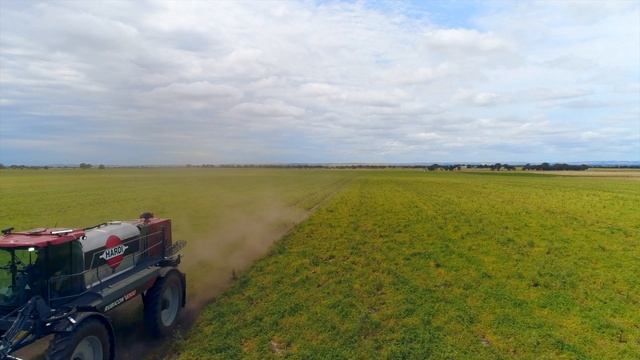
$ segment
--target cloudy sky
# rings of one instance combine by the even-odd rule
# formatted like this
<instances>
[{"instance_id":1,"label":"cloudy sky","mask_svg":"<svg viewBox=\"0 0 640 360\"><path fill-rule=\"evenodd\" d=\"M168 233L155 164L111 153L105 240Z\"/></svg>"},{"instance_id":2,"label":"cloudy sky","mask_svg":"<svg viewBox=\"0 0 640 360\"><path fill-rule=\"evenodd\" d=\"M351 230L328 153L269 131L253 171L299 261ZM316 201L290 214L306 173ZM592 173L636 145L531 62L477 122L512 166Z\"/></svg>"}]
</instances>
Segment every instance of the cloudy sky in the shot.
<instances>
[{"instance_id":1,"label":"cloudy sky","mask_svg":"<svg viewBox=\"0 0 640 360\"><path fill-rule=\"evenodd\" d=\"M30 2L0 1L0 162L38 164L93 162L109 164L168 164L191 163L527 161L640 160L640 1L470 2L303 1L299 2L127 1Z\"/></svg>"}]
</instances>

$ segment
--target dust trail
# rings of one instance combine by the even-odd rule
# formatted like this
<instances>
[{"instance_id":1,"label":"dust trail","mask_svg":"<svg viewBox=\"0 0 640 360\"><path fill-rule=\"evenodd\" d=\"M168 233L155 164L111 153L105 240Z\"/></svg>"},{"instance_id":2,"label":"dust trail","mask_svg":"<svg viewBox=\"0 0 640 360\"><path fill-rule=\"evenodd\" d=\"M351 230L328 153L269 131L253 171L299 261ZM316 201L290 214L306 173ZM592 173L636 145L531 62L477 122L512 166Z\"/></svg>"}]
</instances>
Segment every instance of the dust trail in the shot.
<instances>
[{"instance_id":1,"label":"dust trail","mask_svg":"<svg viewBox=\"0 0 640 360\"><path fill-rule=\"evenodd\" d=\"M211 301L229 287L234 277L238 275L245 270L256 260L266 255L272 244L283 236L294 226L307 216L309 212L293 207L287 207L284 203L272 202L256 213L250 214L245 213L227 214L223 217L209 234L190 239L184 253L182 268L188 275L189 291L185 320L190 324L202 307Z\"/></svg>"},{"instance_id":2,"label":"dust trail","mask_svg":"<svg viewBox=\"0 0 640 360\"><path fill-rule=\"evenodd\" d=\"M238 211L227 213L213 221L211 225L213 230L205 235L186 235L187 246L183 251L181 270L187 274L187 305L181 316L177 337L183 335L194 323L201 309L225 291L233 283L234 275L238 276L256 260L266 255L274 242L281 238L297 224L309 216L312 210L306 210L277 201L268 201L261 204L252 211ZM148 358L155 359L164 358L173 341L153 339L146 334L141 316L141 305L130 305L128 310L118 311L114 319L118 333L119 360Z\"/></svg>"},{"instance_id":3,"label":"dust trail","mask_svg":"<svg viewBox=\"0 0 640 360\"><path fill-rule=\"evenodd\" d=\"M204 236L196 236L189 240L181 268L188 274L188 301L185 321L188 328L204 305L210 302L230 286L234 277L244 271L256 260L266 255L272 244L281 238L295 226L306 218L345 186L352 179L342 179L327 187L307 195L288 205L280 200L263 200L257 211L228 213L220 217L213 231ZM310 199L316 199L310 207L304 208L302 203Z\"/></svg>"}]
</instances>

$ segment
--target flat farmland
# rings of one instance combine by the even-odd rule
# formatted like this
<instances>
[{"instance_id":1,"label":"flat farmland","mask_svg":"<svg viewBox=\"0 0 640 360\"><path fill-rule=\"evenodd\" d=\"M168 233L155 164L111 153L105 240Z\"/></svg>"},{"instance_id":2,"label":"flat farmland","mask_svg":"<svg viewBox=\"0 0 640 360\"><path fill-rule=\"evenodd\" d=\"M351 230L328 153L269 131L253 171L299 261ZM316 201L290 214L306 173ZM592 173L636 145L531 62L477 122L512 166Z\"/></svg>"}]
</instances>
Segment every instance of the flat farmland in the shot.
<instances>
[{"instance_id":1,"label":"flat farmland","mask_svg":"<svg viewBox=\"0 0 640 360\"><path fill-rule=\"evenodd\" d=\"M289 358L298 359L387 358L428 359L637 359L640 350L640 183L632 176L618 177L561 176L518 172L430 172L398 170L176 169L98 169L90 170L0 170L0 226L21 229L53 225L83 227L108 220L134 218L144 210L174 219L174 238L188 240L183 267L188 276L189 305L182 333L168 344L149 339L141 329L140 302L133 302L114 312L121 358L240 359Z\"/></svg>"},{"instance_id":2,"label":"flat farmland","mask_svg":"<svg viewBox=\"0 0 640 360\"><path fill-rule=\"evenodd\" d=\"M153 211L157 216L171 218L173 222L173 238L188 241L181 267L188 275L188 306L184 321L187 328L202 306L227 288L234 273L240 273L255 260L265 255L271 244L308 215L310 211L345 186L356 173L346 171L241 169L131 169L81 170L77 169L55 170L0 170L0 228L14 227L18 230L47 226L72 227L85 227L111 220L136 218L144 211ZM144 355L156 357L165 343L150 338L142 329L141 301L137 299L122 306L112 314L117 328L120 359L138 359ZM47 343L41 343L19 354L27 359L45 350Z\"/></svg>"},{"instance_id":3,"label":"flat farmland","mask_svg":"<svg viewBox=\"0 0 640 360\"><path fill-rule=\"evenodd\" d=\"M362 172L336 195L275 245L271 252L240 277L233 287L204 310L195 326L177 346L181 359L287 358L494 359L638 359L640 347L640 183L625 179L546 176L535 174L456 173L403 171Z\"/></svg>"},{"instance_id":4,"label":"flat farmland","mask_svg":"<svg viewBox=\"0 0 640 360\"><path fill-rule=\"evenodd\" d=\"M161 217L173 219L173 238L188 241L189 255L185 259L188 265L198 266L189 274L196 280L200 274L211 277L210 271L222 266L231 273L235 264L221 266L221 262L228 261L230 257L238 257L238 264L247 252L266 250L273 241L306 216L309 210L343 187L356 173L347 171L235 169L130 169L86 170L68 170L0 171L0 196L2 200L0 211L1 226L25 229L47 226L74 227L86 227L110 220L137 218L142 211L150 211ZM199 281L193 281L193 293L198 293Z\"/></svg>"}]
</instances>

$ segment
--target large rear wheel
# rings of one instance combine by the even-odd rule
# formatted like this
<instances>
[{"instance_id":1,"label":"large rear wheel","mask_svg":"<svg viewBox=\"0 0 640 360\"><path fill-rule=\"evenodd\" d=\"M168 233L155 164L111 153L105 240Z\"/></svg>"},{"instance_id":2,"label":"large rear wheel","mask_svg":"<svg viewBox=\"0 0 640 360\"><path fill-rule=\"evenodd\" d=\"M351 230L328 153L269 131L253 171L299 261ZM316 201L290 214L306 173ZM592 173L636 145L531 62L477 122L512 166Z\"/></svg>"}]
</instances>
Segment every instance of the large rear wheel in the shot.
<instances>
[{"instance_id":1,"label":"large rear wheel","mask_svg":"<svg viewBox=\"0 0 640 360\"><path fill-rule=\"evenodd\" d=\"M95 319L88 319L79 324L72 332L56 334L54 338L50 343L47 353L47 360L107 360L111 359L110 355L112 351L109 332L105 327L103 323Z\"/></svg>"},{"instance_id":2,"label":"large rear wheel","mask_svg":"<svg viewBox=\"0 0 640 360\"><path fill-rule=\"evenodd\" d=\"M148 328L154 335L161 336L167 336L171 334L177 323L179 312L182 306L182 280L174 271L163 278L158 279L152 288L148 290L144 298L145 312L145 323Z\"/></svg>"}]
</instances>

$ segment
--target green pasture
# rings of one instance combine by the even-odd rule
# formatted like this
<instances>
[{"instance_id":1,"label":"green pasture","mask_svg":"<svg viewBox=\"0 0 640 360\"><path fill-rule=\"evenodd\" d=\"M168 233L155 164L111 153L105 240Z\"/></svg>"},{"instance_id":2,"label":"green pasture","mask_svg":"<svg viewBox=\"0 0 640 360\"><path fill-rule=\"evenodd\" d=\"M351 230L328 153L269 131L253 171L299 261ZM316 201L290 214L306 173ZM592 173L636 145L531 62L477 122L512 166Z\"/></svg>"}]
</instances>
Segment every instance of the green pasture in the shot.
<instances>
[{"instance_id":1,"label":"green pasture","mask_svg":"<svg viewBox=\"0 0 640 360\"><path fill-rule=\"evenodd\" d=\"M108 220L134 218L145 210L174 220L174 238L188 240L185 259L191 297L202 293L212 277L239 278L203 310L193 328L173 345L167 355L178 353L179 359L254 359L277 358L310 359L640 359L640 182L631 178L579 177L516 173L431 172L392 170L166 169L97 169L89 170L0 170L0 227L87 226ZM254 238L263 242L261 250L251 255L260 259L247 270L247 263L235 261L254 249ZM273 235L286 233L269 251Z\"/></svg>"}]
</instances>

